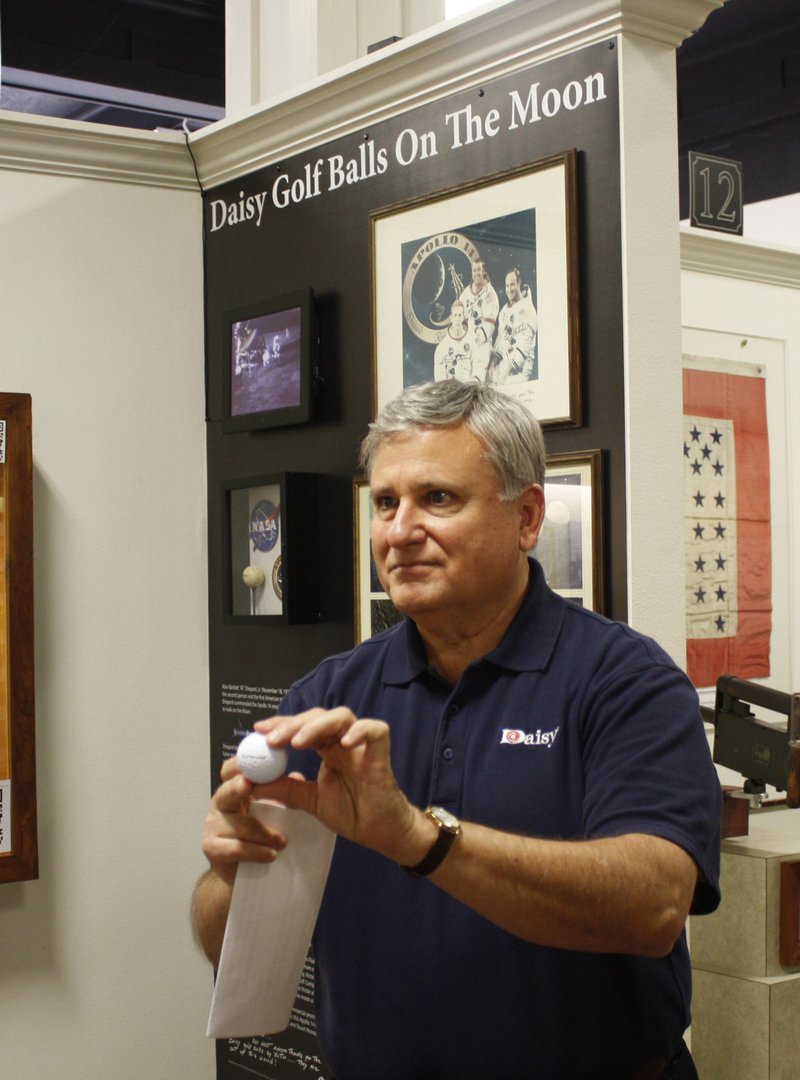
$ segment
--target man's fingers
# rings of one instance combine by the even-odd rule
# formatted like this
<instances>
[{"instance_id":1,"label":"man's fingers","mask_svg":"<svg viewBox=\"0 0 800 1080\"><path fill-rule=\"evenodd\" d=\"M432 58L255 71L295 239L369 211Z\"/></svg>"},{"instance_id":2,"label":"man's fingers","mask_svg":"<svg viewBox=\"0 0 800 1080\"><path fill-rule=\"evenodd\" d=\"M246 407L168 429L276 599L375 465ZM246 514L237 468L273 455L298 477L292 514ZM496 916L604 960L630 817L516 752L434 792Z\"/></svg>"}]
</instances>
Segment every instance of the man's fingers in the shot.
<instances>
[{"instance_id":1,"label":"man's fingers","mask_svg":"<svg viewBox=\"0 0 800 1080\"><path fill-rule=\"evenodd\" d=\"M389 728L385 722L371 719L362 719L354 722L343 734L340 740L342 747L352 748L356 746L376 743L388 738Z\"/></svg>"},{"instance_id":2,"label":"man's fingers","mask_svg":"<svg viewBox=\"0 0 800 1080\"><path fill-rule=\"evenodd\" d=\"M284 746L290 743L298 749L310 748L321 742L337 740L355 721L355 717L351 710L345 707L340 707L329 710L317 708L289 717L278 716L266 721L260 721L255 726L256 730L262 731L269 736L268 740L271 746Z\"/></svg>"},{"instance_id":3,"label":"man's fingers","mask_svg":"<svg viewBox=\"0 0 800 1080\"><path fill-rule=\"evenodd\" d=\"M232 813L246 809L248 799L253 789L253 784L240 774L233 768L230 779L225 779L213 796L212 803L213 808L223 813Z\"/></svg>"},{"instance_id":4,"label":"man's fingers","mask_svg":"<svg viewBox=\"0 0 800 1080\"><path fill-rule=\"evenodd\" d=\"M220 775L223 782L229 780L239 772L236 756L234 756L225 760L221 766Z\"/></svg>"},{"instance_id":5,"label":"man's fingers","mask_svg":"<svg viewBox=\"0 0 800 1080\"><path fill-rule=\"evenodd\" d=\"M286 839L281 833L267 828L255 818L245 813L224 814L216 810L209 814L203 836L203 851L210 862L228 864L244 860L251 861L271 861L286 845Z\"/></svg>"},{"instance_id":6,"label":"man's fingers","mask_svg":"<svg viewBox=\"0 0 800 1080\"><path fill-rule=\"evenodd\" d=\"M308 781L297 771L279 778L268 785L256 786L254 790L254 796L260 798L268 798L284 804L290 808L303 810L313 814L316 806L316 782Z\"/></svg>"},{"instance_id":7,"label":"man's fingers","mask_svg":"<svg viewBox=\"0 0 800 1080\"><path fill-rule=\"evenodd\" d=\"M388 734L388 726L382 721L367 719L357 719L351 710L344 706L330 710L316 709L291 717L277 717L256 727L268 734L270 744L274 746L291 745L297 749L323 750L338 744L347 749L380 741Z\"/></svg>"},{"instance_id":8,"label":"man's fingers","mask_svg":"<svg viewBox=\"0 0 800 1080\"><path fill-rule=\"evenodd\" d=\"M266 863L274 861L278 855L281 848L258 843L253 843L240 839L222 839L218 837L211 841L203 844L203 851L212 866L232 866L244 861Z\"/></svg>"}]
</instances>

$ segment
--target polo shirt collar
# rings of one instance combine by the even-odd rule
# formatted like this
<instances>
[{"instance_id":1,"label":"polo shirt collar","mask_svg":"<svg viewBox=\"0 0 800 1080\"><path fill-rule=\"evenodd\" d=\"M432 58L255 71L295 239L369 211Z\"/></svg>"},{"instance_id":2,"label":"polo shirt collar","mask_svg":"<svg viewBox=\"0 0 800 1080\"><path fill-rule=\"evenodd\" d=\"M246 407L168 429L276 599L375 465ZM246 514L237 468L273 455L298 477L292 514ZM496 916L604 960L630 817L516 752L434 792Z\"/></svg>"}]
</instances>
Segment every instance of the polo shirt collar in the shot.
<instances>
[{"instance_id":1,"label":"polo shirt collar","mask_svg":"<svg viewBox=\"0 0 800 1080\"><path fill-rule=\"evenodd\" d=\"M520 671L542 670L547 667L563 622L565 611L565 601L551 590L545 582L541 566L534 558L529 558L530 577L528 590L509 628L500 643L485 659L500 667ZM401 685L409 683L423 674L429 667L422 639L412 620L406 618L397 628L386 650L383 673L384 684Z\"/></svg>"}]
</instances>

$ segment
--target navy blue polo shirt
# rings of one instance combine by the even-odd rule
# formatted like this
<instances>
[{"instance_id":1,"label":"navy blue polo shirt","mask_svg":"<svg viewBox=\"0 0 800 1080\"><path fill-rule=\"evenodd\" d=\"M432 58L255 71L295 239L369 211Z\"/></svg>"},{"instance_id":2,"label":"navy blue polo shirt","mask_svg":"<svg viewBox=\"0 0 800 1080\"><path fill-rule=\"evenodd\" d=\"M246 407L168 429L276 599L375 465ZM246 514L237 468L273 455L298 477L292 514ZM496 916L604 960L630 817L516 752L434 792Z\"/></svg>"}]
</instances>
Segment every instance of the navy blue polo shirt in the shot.
<instances>
[{"instance_id":1,"label":"navy blue polo shirt","mask_svg":"<svg viewBox=\"0 0 800 1080\"><path fill-rule=\"evenodd\" d=\"M699 714L697 695L687 678L654 641L561 599L546 586L538 563L531 561L531 586L505 638L492 653L470 665L454 687L430 670L417 629L409 620L322 664L292 687L279 711L290 715L311 707L347 705L359 716L381 718L391 726L393 767L402 790L416 806L443 805L463 820L526 835L576 840L641 832L670 839L691 854L702 873L692 911L708 912L718 905L720 792ZM671 1053L689 1022L690 966L684 938L665 959L585 953L531 945L498 928L426 880L412 878L386 858L339 838L315 933L318 1035L323 1053L336 1080L620 1080L647 1061ZM309 776L316 770L316 759L304 754L291 763Z\"/></svg>"}]
</instances>

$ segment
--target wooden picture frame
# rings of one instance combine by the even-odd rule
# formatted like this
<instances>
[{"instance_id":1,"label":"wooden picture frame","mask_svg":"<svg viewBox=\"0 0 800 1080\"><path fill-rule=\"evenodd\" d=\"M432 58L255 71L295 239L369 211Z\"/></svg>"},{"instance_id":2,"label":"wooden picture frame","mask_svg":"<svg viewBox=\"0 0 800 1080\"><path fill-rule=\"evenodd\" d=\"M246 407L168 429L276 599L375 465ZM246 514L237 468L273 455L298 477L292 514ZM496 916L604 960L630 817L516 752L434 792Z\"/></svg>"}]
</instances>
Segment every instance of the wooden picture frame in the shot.
<instances>
[{"instance_id":1,"label":"wooden picture frame","mask_svg":"<svg viewBox=\"0 0 800 1080\"><path fill-rule=\"evenodd\" d=\"M38 847L35 748L32 454L30 394L0 393L0 565L4 569L0 589L0 882L16 882L38 878Z\"/></svg>"},{"instance_id":2,"label":"wooden picture frame","mask_svg":"<svg viewBox=\"0 0 800 1080\"><path fill-rule=\"evenodd\" d=\"M605 572L602 453L600 449L548 455L546 460L545 493L546 506L545 521L533 554L542 565L549 585L560 595L599 613L605 612Z\"/></svg>"},{"instance_id":3,"label":"wooden picture frame","mask_svg":"<svg viewBox=\"0 0 800 1080\"><path fill-rule=\"evenodd\" d=\"M374 211L370 216L373 329L373 404L375 413L406 387L441 378L494 382L529 408L545 428L579 427L582 421L581 394L576 150L569 151L486 178ZM475 280L476 266L484 265L479 282Z\"/></svg>"}]
</instances>

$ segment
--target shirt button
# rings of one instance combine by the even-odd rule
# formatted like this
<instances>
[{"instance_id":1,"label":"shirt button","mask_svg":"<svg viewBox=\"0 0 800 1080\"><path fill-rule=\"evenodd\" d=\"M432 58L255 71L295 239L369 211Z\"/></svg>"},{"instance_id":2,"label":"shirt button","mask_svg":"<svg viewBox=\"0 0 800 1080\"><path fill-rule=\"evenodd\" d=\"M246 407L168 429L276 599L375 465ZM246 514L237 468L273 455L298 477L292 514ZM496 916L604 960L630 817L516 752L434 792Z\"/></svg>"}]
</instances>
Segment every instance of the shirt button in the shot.
<instances>
[{"instance_id":1,"label":"shirt button","mask_svg":"<svg viewBox=\"0 0 800 1080\"><path fill-rule=\"evenodd\" d=\"M443 758L448 761L452 760L454 756L454 750L450 747L445 747L442 753Z\"/></svg>"},{"instance_id":2,"label":"shirt button","mask_svg":"<svg viewBox=\"0 0 800 1080\"><path fill-rule=\"evenodd\" d=\"M457 714L460 710L460 705L457 703L452 703L449 707L448 711L449 715L453 716Z\"/></svg>"}]
</instances>

